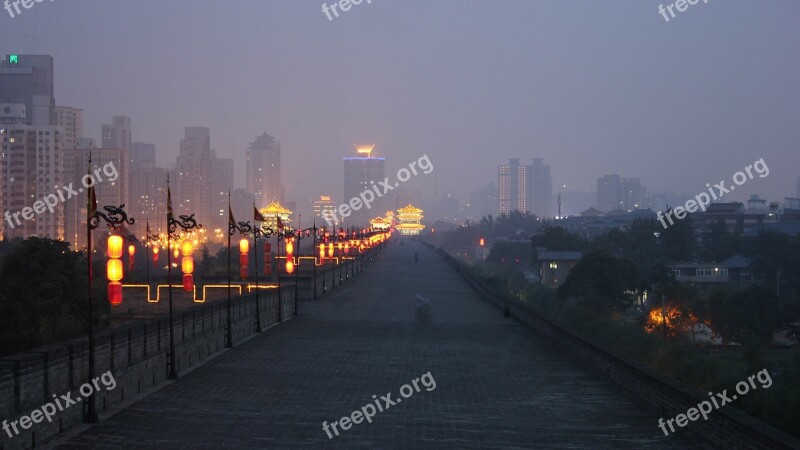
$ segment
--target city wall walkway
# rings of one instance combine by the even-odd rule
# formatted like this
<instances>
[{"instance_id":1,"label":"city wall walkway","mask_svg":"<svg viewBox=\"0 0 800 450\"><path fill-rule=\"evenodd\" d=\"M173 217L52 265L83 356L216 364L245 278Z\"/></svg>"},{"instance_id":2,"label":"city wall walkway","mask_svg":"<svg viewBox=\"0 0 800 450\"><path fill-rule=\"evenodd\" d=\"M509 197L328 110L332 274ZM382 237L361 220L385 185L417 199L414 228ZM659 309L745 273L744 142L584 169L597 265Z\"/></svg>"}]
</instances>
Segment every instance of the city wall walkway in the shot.
<instances>
[{"instance_id":1,"label":"city wall walkway","mask_svg":"<svg viewBox=\"0 0 800 450\"><path fill-rule=\"evenodd\" d=\"M614 388L611 383L578 365L518 322L503 317L501 312L481 299L444 260L416 241L406 241L405 245L392 244L358 277L313 302L300 302L300 316L235 347L178 380L60 444L59 448L344 448L696 448L679 433L666 438L656 424L659 416ZM391 391L393 400L400 398L400 387L429 372L437 385L431 392L424 388L390 408L330 439L321 424L334 422ZM417 313L417 294L429 300L429 316ZM414 263L415 251L421 258Z\"/></svg>"}]
</instances>

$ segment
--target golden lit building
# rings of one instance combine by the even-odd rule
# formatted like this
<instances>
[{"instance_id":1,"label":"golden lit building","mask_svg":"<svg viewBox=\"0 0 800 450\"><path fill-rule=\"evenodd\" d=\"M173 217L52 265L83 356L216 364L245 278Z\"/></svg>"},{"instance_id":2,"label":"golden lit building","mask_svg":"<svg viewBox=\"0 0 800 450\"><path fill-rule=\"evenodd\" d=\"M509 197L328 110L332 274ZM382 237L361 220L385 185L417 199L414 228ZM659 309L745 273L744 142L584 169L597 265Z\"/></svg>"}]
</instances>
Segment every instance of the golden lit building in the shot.
<instances>
[{"instance_id":1,"label":"golden lit building","mask_svg":"<svg viewBox=\"0 0 800 450\"><path fill-rule=\"evenodd\" d=\"M266 220L263 224L264 226L272 228L274 231L278 232L278 220L279 218L284 227L290 228L292 211L287 209L277 202L272 202L266 207L261 209L260 211Z\"/></svg>"},{"instance_id":2,"label":"golden lit building","mask_svg":"<svg viewBox=\"0 0 800 450\"><path fill-rule=\"evenodd\" d=\"M398 209L396 217L399 223L395 229L399 230L401 235L413 235L411 236L419 235L425 226L420 223L423 217L423 210L419 209L409 204L406 207Z\"/></svg>"},{"instance_id":3,"label":"golden lit building","mask_svg":"<svg viewBox=\"0 0 800 450\"><path fill-rule=\"evenodd\" d=\"M335 227L339 221L335 214L336 206L330 195L321 195L318 199L313 201L313 209L315 218L321 219L320 223L325 223L329 226Z\"/></svg>"},{"instance_id":4,"label":"golden lit building","mask_svg":"<svg viewBox=\"0 0 800 450\"><path fill-rule=\"evenodd\" d=\"M376 230L381 230L381 231L389 229L391 225L391 223L386 221L383 217L377 217L373 219L370 222L371 227Z\"/></svg>"}]
</instances>

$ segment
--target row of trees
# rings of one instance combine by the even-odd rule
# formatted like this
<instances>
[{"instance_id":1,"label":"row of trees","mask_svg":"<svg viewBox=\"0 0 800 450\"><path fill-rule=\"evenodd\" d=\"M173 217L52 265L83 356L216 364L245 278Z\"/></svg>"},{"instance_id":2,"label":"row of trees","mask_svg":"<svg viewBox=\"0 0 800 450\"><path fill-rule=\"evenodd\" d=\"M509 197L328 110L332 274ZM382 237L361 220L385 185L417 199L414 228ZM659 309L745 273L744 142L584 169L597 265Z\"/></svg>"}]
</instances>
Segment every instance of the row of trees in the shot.
<instances>
[{"instance_id":1,"label":"row of trees","mask_svg":"<svg viewBox=\"0 0 800 450\"><path fill-rule=\"evenodd\" d=\"M0 241L0 356L26 351L38 347L85 335L88 329L89 304L87 296L86 253L72 251L67 242L34 237L24 240L19 239ZM105 259L98 256L93 262L92 299L94 306L95 327L103 327L109 324L110 307L106 299L106 274ZM196 274L199 281L204 277L222 278L227 275L228 248L223 247L214 255L204 245L196 254ZM150 281L165 282L167 258L163 251L156 268L151 260L151 255L143 250L135 253L134 269L125 273L126 280L145 281L149 264ZM232 258L238 271L239 252L238 246L234 246ZM259 254L259 270L263 271L263 254ZM173 270L173 275L177 281L180 276L179 268ZM98 255L105 252L101 241L97 249ZM254 267L255 252L250 252L251 267ZM259 251L263 251L263 246L259 246Z\"/></svg>"},{"instance_id":2,"label":"row of trees","mask_svg":"<svg viewBox=\"0 0 800 450\"><path fill-rule=\"evenodd\" d=\"M85 253L72 252L67 242L38 238L32 238L25 240L5 241L0 244L0 357L82 335L86 333L88 321L88 312L86 265ZM108 313L108 305L94 298L98 318ZM98 283L102 282L98 274L104 275L104 268L97 264L93 270Z\"/></svg>"},{"instance_id":3,"label":"row of trees","mask_svg":"<svg viewBox=\"0 0 800 450\"><path fill-rule=\"evenodd\" d=\"M665 229L655 220L636 220L623 230L615 229L591 240L563 228L554 223L541 222L533 215L516 212L495 219L490 216L439 235L436 243L455 253L465 250L469 254L481 238L496 238L486 262L509 268L505 271L491 270L494 284L503 284L512 294L521 295L527 284L521 272L526 268L535 269L536 249L583 251L585 257L573 270L558 292L561 307L581 306L574 313L609 316L622 313L635 304L645 291L649 293L653 306L662 307L662 297L670 311L675 311L674 320L663 321L664 328L686 328L691 321L709 324L726 341L757 341L763 344L771 340L771 331L789 327L800 316L800 238L770 231L747 237L732 233L723 222L712 223L698 236L691 219L684 219ZM677 262L720 262L739 253L748 261L754 284L744 291L721 288L708 293L676 282L671 267Z\"/></svg>"}]
</instances>

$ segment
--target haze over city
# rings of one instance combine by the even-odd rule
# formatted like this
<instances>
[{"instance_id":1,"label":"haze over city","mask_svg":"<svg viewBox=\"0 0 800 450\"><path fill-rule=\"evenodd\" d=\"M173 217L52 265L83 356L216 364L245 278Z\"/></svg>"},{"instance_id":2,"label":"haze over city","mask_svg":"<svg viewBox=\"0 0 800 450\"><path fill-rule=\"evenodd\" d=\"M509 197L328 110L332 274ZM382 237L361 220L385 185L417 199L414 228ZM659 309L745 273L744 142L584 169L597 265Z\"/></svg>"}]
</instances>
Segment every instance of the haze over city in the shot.
<instances>
[{"instance_id":1,"label":"haze over city","mask_svg":"<svg viewBox=\"0 0 800 450\"><path fill-rule=\"evenodd\" d=\"M773 173L729 198L740 201L755 193L773 202L796 195L795 181L800 164L798 116L800 101L800 34L791 11L800 12L797 2L714 1L697 6L666 24L650 2L624 1L610 3L509 1L497 5L467 6L457 1L377 1L357 7L329 23L315 2L276 3L259 1L109 2L87 0L67 2L44 2L18 16L0 15L2 53L47 54L54 56L56 103L83 109L85 136L99 138L100 127L114 115L130 116L133 140L156 144L158 164L174 163L184 126L208 126L217 156L234 158L235 186L244 186L244 154L250 142L265 131L281 141L286 195L301 204L325 192L341 197L341 157L350 156L353 143L376 143L375 155L386 157L388 174L427 152L437 169L431 176L412 179L407 186L427 193L453 191L463 199L469 191L497 181L496 167L511 158L542 158L551 168L554 185L573 191L595 191L597 178L611 173L640 178L650 192L696 192L763 156Z\"/></svg>"},{"instance_id":2,"label":"haze over city","mask_svg":"<svg viewBox=\"0 0 800 450\"><path fill-rule=\"evenodd\" d=\"M800 449L800 2L796 0L283 0L0 0L0 450L114 448L367 448Z\"/></svg>"}]
</instances>

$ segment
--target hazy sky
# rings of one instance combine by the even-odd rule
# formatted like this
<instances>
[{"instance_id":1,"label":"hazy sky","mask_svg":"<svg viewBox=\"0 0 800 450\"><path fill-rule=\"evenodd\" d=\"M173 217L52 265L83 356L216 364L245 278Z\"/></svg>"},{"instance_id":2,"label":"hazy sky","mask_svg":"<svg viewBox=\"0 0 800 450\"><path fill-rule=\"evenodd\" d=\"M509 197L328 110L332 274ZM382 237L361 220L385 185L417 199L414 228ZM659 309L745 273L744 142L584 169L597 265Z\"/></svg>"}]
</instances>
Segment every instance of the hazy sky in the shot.
<instances>
[{"instance_id":1,"label":"hazy sky","mask_svg":"<svg viewBox=\"0 0 800 450\"><path fill-rule=\"evenodd\" d=\"M341 200L342 157L352 155L352 143L375 142L377 155L386 157L391 173L427 152L436 170L407 182L410 188L452 190L462 195L497 178L497 166L511 157L542 157L551 167L555 186L567 184L570 190L594 190L597 177L610 173L640 178L649 191L699 192L763 156L771 171L767 178L754 180L728 198L741 200L747 192L759 193L773 200L796 194L796 180L800 172L800 1L713 0L693 6L668 23L657 13L660 0L559 1L378 0L366 1L330 22L322 12L320 0L128 0L59 0L40 2L13 19L0 9L0 52L50 54L56 58L56 104L84 108L86 136L99 138L100 126L116 114L131 116L134 140L156 143L159 163L175 162L184 126L208 126L218 155L234 158L238 186L244 185L244 156L249 143L265 130L283 143L284 179L289 199L302 200L328 191Z\"/></svg>"}]
</instances>

